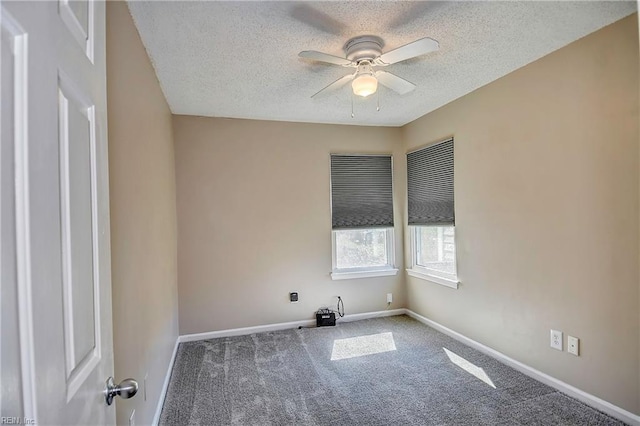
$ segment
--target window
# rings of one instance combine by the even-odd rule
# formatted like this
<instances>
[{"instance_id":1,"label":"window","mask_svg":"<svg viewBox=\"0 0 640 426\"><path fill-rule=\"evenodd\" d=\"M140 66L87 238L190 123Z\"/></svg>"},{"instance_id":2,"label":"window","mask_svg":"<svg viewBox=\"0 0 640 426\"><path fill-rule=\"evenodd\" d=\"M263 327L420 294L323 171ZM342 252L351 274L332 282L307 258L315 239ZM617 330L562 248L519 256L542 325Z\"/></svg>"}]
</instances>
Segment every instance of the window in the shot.
<instances>
[{"instance_id":1,"label":"window","mask_svg":"<svg viewBox=\"0 0 640 426\"><path fill-rule=\"evenodd\" d=\"M457 280L455 241L455 227L451 226L413 226L411 230L413 259L412 266L414 271L425 275L429 275L453 281Z\"/></svg>"},{"instance_id":2,"label":"window","mask_svg":"<svg viewBox=\"0 0 640 426\"><path fill-rule=\"evenodd\" d=\"M407 154L408 192L408 223L410 227L411 266L407 271L409 275L424 279L454 288L458 287L456 260L453 170L453 140L450 139Z\"/></svg>"},{"instance_id":3,"label":"window","mask_svg":"<svg viewBox=\"0 0 640 426\"><path fill-rule=\"evenodd\" d=\"M332 247L333 259L332 280L392 275L396 275L394 252L392 170L392 158L388 155L331 155Z\"/></svg>"},{"instance_id":4,"label":"window","mask_svg":"<svg viewBox=\"0 0 640 426\"><path fill-rule=\"evenodd\" d=\"M371 228L369 229L339 230L333 230L334 250L334 272L351 272L374 271L382 271L386 269L393 269L393 228Z\"/></svg>"}]
</instances>

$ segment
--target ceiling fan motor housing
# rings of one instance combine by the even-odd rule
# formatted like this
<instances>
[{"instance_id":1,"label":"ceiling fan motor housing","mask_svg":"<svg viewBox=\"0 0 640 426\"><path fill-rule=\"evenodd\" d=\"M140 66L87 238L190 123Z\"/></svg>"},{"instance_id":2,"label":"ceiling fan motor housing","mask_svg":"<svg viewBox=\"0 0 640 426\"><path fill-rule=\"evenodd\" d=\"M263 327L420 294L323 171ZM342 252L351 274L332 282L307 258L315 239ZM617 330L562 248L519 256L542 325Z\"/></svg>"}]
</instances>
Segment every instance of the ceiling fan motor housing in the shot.
<instances>
[{"instance_id":1,"label":"ceiling fan motor housing","mask_svg":"<svg viewBox=\"0 0 640 426\"><path fill-rule=\"evenodd\" d=\"M383 40L381 38L374 36L360 36L348 40L344 47L347 59L351 60L357 63L364 60L372 61L381 55L384 44Z\"/></svg>"}]
</instances>

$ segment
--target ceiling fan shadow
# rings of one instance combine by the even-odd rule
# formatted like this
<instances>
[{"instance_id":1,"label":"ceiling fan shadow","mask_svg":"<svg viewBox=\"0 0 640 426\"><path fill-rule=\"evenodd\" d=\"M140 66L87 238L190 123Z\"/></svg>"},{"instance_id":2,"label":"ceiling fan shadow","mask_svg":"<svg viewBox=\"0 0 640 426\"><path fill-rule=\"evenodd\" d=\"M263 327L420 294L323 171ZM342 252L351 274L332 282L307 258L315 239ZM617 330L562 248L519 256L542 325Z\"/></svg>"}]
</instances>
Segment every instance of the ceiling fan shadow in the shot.
<instances>
[{"instance_id":1,"label":"ceiling fan shadow","mask_svg":"<svg viewBox=\"0 0 640 426\"><path fill-rule=\"evenodd\" d=\"M329 64L325 63L316 61L310 61L300 57L298 57L297 60L299 63L305 70L314 74L325 74L330 67L326 66Z\"/></svg>"},{"instance_id":2,"label":"ceiling fan shadow","mask_svg":"<svg viewBox=\"0 0 640 426\"><path fill-rule=\"evenodd\" d=\"M321 31L338 36L345 34L348 29L346 25L325 13L305 4L297 4L291 8L290 15L293 18Z\"/></svg>"},{"instance_id":3,"label":"ceiling fan shadow","mask_svg":"<svg viewBox=\"0 0 640 426\"><path fill-rule=\"evenodd\" d=\"M446 4L446 2L440 1L418 1L412 2L410 6L401 12L390 21L387 26L387 30L394 30L409 24L418 19L432 13Z\"/></svg>"}]
</instances>

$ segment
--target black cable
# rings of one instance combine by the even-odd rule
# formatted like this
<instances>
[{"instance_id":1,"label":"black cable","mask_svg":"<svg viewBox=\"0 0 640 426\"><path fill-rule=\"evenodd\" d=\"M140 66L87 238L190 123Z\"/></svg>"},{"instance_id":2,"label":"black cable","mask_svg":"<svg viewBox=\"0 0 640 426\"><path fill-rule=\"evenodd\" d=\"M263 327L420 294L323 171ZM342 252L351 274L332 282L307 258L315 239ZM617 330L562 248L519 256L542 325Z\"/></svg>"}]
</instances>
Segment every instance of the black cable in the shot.
<instances>
[{"instance_id":1,"label":"black cable","mask_svg":"<svg viewBox=\"0 0 640 426\"><path fill-rule=\"evenodd\" d=\"M344 317L344 305L343 301L340 296L338 296L337 311L337 312L340 317ZM342 309L341 307L342 305Z\"/></svg>"}]
</instances>

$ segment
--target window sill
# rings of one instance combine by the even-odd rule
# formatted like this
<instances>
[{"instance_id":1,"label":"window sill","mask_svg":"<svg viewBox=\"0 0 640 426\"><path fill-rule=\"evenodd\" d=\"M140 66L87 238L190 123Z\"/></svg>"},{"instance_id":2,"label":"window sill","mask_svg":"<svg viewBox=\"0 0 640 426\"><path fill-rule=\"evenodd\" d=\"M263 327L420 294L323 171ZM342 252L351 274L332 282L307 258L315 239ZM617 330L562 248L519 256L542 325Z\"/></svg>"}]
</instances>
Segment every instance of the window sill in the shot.
<instances>
[{"instance_id":1,"label":"window sill","mask_svg":"<svg viewBox=\"0 0 640 426\"><path fill-rule=\"evenodd\" d=\"M350 279L367 278L387 276L392 276L397 275L399 269L383 269L381 270L374 270L352 271L345 271L343 272L337 271L330 273L332 280L343 280Z\"/></svg>"},{"instance_id":2,"label":"window sill","mask_svg":"<svg viewBox=\"0 0 640 426\"><path fill-rule=\"evenodd\" d=\"M432 275L421 272L411 269L406 269L408 275L417 278L421 279L442 285L448 287L458 289L459 281L456 280L452 280Z\"/></svg>"}]
</instances>

